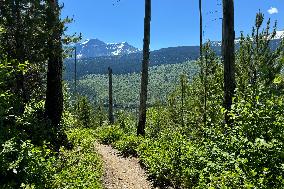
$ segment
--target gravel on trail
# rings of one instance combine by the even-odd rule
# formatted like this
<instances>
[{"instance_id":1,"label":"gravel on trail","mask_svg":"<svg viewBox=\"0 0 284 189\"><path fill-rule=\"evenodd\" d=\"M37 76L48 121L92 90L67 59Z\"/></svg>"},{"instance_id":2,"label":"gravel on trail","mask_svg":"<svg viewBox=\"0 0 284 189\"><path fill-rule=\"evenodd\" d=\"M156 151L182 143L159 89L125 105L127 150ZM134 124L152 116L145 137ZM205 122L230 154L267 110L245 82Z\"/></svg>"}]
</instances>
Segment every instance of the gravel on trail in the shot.
<instances>
[{"instance_id":1,"label":"gravel on trail","mask_svg":"<svg viewBox=\"0 0 284 189\"><path fill-rule=\"evenodd\" d=\"M98 153L101 155L103 161L104 175L103 182L106 189L154 189L153 184L147 179L147 175L144 169L140 165L138 159L133 157L128 157L126 158L120 155L119 151L118 151L110 146L97 143L95 145Z\"/></svg>"}]
</instances>

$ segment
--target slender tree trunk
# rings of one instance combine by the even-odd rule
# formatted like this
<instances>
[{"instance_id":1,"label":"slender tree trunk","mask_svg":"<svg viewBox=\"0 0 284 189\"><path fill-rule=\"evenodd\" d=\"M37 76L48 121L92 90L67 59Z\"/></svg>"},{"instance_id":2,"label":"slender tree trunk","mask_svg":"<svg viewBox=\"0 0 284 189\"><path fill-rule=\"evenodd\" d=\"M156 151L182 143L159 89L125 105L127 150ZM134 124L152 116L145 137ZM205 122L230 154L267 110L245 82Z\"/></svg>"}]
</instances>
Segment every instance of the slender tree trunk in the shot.
<instances>
[{"instance_id":1,"label":"slender tree trunk","mask_svg":"<svg viewBox=\"0 0 284 189\"><path fill-rule=\"evenodd\" d=\"M202 10L202 0L199 0L199 8L200 22L200 57L202 60L202 54L203 40L203 25Z\"/></svg>"},{"instance_id":2,"label":"slender tree trunk","mask_svg":"<svg viewBox=\"0 0 284 189\"><path fill-rule=\"evenodd\" d=\"M184 107L185 93L185 76L183 75L182 74L181 78L180 82L181 80L181 104L182 102L181 112L182 116L181 114L182 118L182 126L183 128L185 124L184 123Z\"/></svg>"},{"instance_id":3,"label":"slender tree trunk","mask_svg":"<svg viewBox=\"0 0 284 189\"><path fill-rule=\"evenodd\" d=\"M222 50L224 65L224 106L227 111L231 111L232 99L234 95L236 86L235 75L235 52L234 41L235 37L234 24L234 0L223 0L223 17L222 38ZM225 117L225 123L230 124L232 123L230 119L228 114L226 114Z\"/></svg>"},{"instance_id":4,"label":"slender tree trunk","mask_svg":"<svg viewBox=\"0 0 284 189\"><path fill-rule=\"evenodd\" d=\"M257 57L254 57L253 68L253 74L252 83L254 95L254 104L256 104L256 99L255 99L257 92L258 88L257 83L257 77L258 67L259 61L258 63L259 49L259 31L261 26L262 20L261 22L262 18L260 15L261 15L260 11L257 15L256 20L256 42L255 40L256 46L256 54L253 55Z\"/></svg>"},{"instance_id":5,"label":"slender tree trunk","mask_svg":"<svg viewBox=\"0 0 284 189\"><path fill-rule=\"evenodd\" d=\"M109 120L110 124L113 124L114 123L113 108L113 96L112 81L112 70L109 66L108 70L109 72Z\"/></svg>"},{"instance_id":6,"label":"slender tree trunk","mask_svg":"<svg viewBox=\"0 0 284 189\"><path fill-rule=\"evenodd\" d=\"M147 91L148 79L148 69L149 65L150 49L150 33L151 13L151 0L145 0L145 9L144 28L143 52L142 73L141 80L140 103L139 114L139 119L137 131L137 135L140 135L145 136L146 113Z\"/></svg>"},{"instance_id":7,"label":"slender tree trunk","mask_svg":"<svg viewBox=\"0 0 284 189\"><path fill-rule=\"evenodd\" d=\"M206 74L207 67L207 63L206 61L204 66L203 51L203 25L202 8L202 0L199 0L199 8L200 26L200 54L201 68L201 72L204 82L204 92L203 107L204 105L203 119L204 125L206 125L207 117L207 85L207 72Z\"/></svg>"},{"instance_id":8,"label":"slender tree trunk","mask_svg":"<svg viewBox=\"0 0 284 189\"><path fill-rule=\"evenodd\" d=\"M50 38L48 43L49 47L48 58L47 84L46 97L45 108L46 116L51 122L56 131L59 132L59 127L61 119L63 108L63 102L62 79L62 69L63 65L62 54L62 47L61 38L63 31L60 21L59 14L59 8L57 0L48 0L48 5L49 7L47 13L47 17L48 21L47 26L50 32L51 30Z\"/></svg>"},{"instance_id":9,"label":"slender tree trunk","mask_svg":"<svg viewBox=\"0 0 284 189\"><path fill-rule=\"evenodd\" d=\"M77 95L77 49L75 46L74 51L75 57L74 61L75 59L74 66L74 93L76 94L74 96L76 99Z\"/></svg>"},{"instance_id":10,"label":"slender tree trunk","mask_svg":"<svg viewBox=\"0 0 284 189\"><path fill-rule=\"evenodd\" d=\"M201 59L203 60L205 65L204 68L204 119L203 117L204 121L204 124L206 127L207 123L207 90L208 92L207 87L207 83L208 67L208 52L205 52L205 60Z\"/></svg>"}]
</instances>

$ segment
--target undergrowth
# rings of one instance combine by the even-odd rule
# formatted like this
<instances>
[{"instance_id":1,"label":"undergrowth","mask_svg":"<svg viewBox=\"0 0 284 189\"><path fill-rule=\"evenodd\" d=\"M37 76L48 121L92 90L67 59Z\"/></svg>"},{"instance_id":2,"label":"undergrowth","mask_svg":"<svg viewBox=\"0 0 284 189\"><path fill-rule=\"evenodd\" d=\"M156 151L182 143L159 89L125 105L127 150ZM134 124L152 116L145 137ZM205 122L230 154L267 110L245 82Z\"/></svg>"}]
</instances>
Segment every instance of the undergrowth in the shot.
<instances>
[{"instance_id":1,"label":"undergrowth","mask_svg":"<svg viewBox=\"0 0 284 189\"><path fill-rule=\"evenodd\" d=\"M96 152L95 147L94 130L90 129L78 128L77 129L73 129L67 132L68 138L74 145L73 150L68 150L64 148L61 148L60 153L59 160L57 165L60 171L54 176L53 187L58 188L81 188L98 189L103 188L101 181L102 175L102 163L99 156Z\"/></svg>"}]
</instances>

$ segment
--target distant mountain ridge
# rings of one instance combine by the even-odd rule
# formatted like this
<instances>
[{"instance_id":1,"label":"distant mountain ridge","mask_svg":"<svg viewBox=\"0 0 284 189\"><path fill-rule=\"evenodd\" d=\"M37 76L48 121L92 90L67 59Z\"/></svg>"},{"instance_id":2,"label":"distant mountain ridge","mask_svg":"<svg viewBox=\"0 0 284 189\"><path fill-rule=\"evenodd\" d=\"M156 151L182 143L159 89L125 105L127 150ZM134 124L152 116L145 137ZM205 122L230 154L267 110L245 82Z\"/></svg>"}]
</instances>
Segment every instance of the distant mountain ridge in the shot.
<instances>
[{"instance_id":1,"label":"distant mountain ridge","mask_svg":"<svg viewBox=\"0 0 284 189\"><path fill-rule=\"evenodd\" d=\"M89 39L81 43L78 43L75 45L77 49L77 58L79 59L88 58L92 58L106 56L119 56L134 53L136 53L140 51L139 49L131 45L126 42L118 43L106 43L98 39Z\"/></svg>"},{"instance_id":2,"label":"distant mountain ridge","mask_svg":"<svg viewBox=\"0 0 284 189\"><path fill-rule=\"evenodd\" d=\"M89 74L103 74L107 73L107 68L110 67L112 68L114 74L123 74L136 72L140 72L141 70L142 52L138 49L134 47L129 49L127 43L107 44L99 40L95 42L89 41L84 43L80 46L87 44L89 44L82 49L84 50L78 50L80 58L77 65L78 74L79 78ZM150 66L153 66L167 64L175 64L198 59L199 55L199 46L182 46L178 47L170 47L157 50L150 52ZM65 70L64 79L73 79L74 65L74 60L70 59L65 61ZM281 41L284 37L284 31L277 31L276 35L270 44L271 49L276 49L279 45ZM221 54L221 41L212 41L211 46L218 56L222 55ZM101 52L97 49L95 57L91 49L95 47L87 48L93 44L98 44L101 43L99 47L106 46L108 51L106 52ZM236 49L238 49L240 45L240 39L235 39ZM89 51L90 57L88 54Z\"/></svg>"}]
</instances>

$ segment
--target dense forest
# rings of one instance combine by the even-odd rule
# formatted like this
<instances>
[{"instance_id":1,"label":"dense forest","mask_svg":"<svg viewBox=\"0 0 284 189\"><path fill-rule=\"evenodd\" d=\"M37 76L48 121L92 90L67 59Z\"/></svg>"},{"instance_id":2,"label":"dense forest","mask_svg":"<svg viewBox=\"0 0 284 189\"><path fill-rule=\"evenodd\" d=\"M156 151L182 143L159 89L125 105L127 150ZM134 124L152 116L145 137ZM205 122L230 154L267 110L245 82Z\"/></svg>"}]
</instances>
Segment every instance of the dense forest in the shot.
<instances>
[{"instance_id":1,"label":"dense forest","mask_svg":"<svg viewBox=\"0 0 284 189\"><path fill-rule=\"evenodd\" d=\"M284 182L284 41L284 36L275 44L271 45L277 33L277 24L265 19L263 12L256 13L255 22L250 35L241 34L235 47L234 0L222 0L222 39L221 54L215 51L210 42L204 42L202 33L204 29L202 22L202 0L199 3L200 38L200 46L193 50L199 54L195 61L189 61L182 50L179 64L174 54L179 54L179 48L172 54L166 53L168 57L167 63L163 64L161 59L150 55L152 4L151 0L145 0L145 8L143 50L139 55L140 65L124 72L124 67L111 68L115 63L107 65L99 62L102 72L91 71L92 75L86 75L86 72L72 73L70 66L64 81L64 60L77 63L69 55L80 36L76 34L66 35L68 24L72 24L73 19L62 17L61 13L64 8L57 0L2 0L0 4L0 188L8 189L21 188L107 188L106 171L110 166L106 159L114 153L103 154L99 149L100 145L110 145L109 148L118 150L121 156L116 158L135 157L147 174L148 179L153 183L153 187L166 188L284 188ZM87 70L96 70L91 64L87 64ZM152 57L158 63L150 65ZM125 178L119 177L113 182L117 182Z\"/></svg>"},{"instance_id":2,"label":"dense forest","mask_svg":"<svg viewBox=\"0 0 284 189\"><path fill-rule=\"evenodd\" d=\"M181 77L183 73L190 81L198 72L198 65L194 62L185 62L180 64L166 65L156 66L149 68L149 94L147 102L150 106L159 103L166 104L167 98L170 94L172 94L180 83ZM117 106L124 107L129 108L138 106L139 102L139 95L140 73L131 73L127 74L113 74L113 90L114 106L119 105ZM79 79L78 82L77 89L80 95L89 97L90 101L98 105L108 104L108 74L101 74L99 75L87 75L84 77ZM68 82L70 87L74 87L74 82ZM70 88L71 92L74 91L74 88Z\"/></svg>"}]
</instances>

